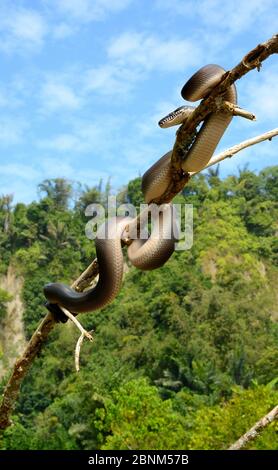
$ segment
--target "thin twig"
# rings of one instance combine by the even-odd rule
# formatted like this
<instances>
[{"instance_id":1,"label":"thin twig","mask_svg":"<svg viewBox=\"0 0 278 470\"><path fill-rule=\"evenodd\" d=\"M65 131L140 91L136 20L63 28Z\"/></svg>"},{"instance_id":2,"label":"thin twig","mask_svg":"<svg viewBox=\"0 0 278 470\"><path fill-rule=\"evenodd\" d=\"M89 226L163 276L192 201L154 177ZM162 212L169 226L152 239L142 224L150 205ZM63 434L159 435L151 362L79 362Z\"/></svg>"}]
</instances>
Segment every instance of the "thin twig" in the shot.
<instances>
[{"instance_id":1,"label":"thin twig","mask_svg":"<svg viewBox=\"0 0 278 470\"><path fill-rule=\"evenodd\" d=\"M66 309L62 307L60 307L63 312L77 327L80 331L82 335L91 341L93 341L93 338L90 333L85 330L81 324L73 314Z\"/></svg>"},{"instance_id":2,"label":"thin twig","mask_svg":"<svg viewBox=\"0 0 278 470\"><path fill-rule=\"evenodd\" d=\"M262 418L248 431L242 436L233 444L230 446L228 450L239 450L243 448L250 442L255 439L264 428L265 428L272 422L276 419L278 419L278 405Z\"/></svg>"},{"instance_id":3,"label":"thin twig","mask_svg":"<svg viewBox=\"0 0 278 470\"><path fill-rule=\"evenodd\" d=\"M93 338L90 332L86 331L81 324L73 314L63 307L60 307L63 312L77 327L80 330L81 334L76 344L75 351L75 368L78 373L80 369L79 362L81 346L85 337L90 341L92 342Z\"/></svg>"},{"instance_id":4,"label":"thin twig","mask_svg":"<svg viewBox=\"0 0 278 470\"><path fill-rule=\"evenodd\" d=\"M79 363L80 352L81 346L85 337L90 341L92 342L93 338L90 332L86 331L81 324L73 314L66 309L62 307L60 307L63 312L77 327L80 330L81 334L76 344L75 353L75 365L77 373L80 370Z\"/></svg>"},{"instance_id":5,"label":"thin twig","mask_svg":"<svg viewBox=\"0 0 278 470\"><path fill-rule=\"evenodd\" d=\"M82 332L76 344L75 351L75 367L77 372L79 372L80 368L79 362L80 360L80 352L83 341L85 337L85 334ZM89 333L89 334L93 332L93 330L92 329ZM93 341L93 337L90 335L92 339Z\"/></svg>"},{"instance_id":6,"label":"thin twig","mask_svg":"<svg viewBox=\"0 0 278 470\"><path fill-rule=\"evenodd\" d=\"M79 372L80 368L79 362L81 346L83 342L85 336L82 332L76 344L75 353L75 367L77 372Z\"/></svg>"},{"instance_id":7,"label":"thin twig","mask_svg":"<svg viewBox=\"0 0 278 470\"><path fill-rule=\"evenodd\" d=\"M271 55L278 52L278 35L275 35L263 44L260 44L246 55L238 65L224 75L220 84L210 93L209 97L202 101L185 123L179 128L172 154L172 180L164 194L152 202L159 204L165 203L171 201L175 195L179 193L190 178L190 173L184 174L182 167L182 163L195 137L197 127L209 113L217 110L216 98L223 95L230 85L254 68L260 68L262 61L266 59ZM3 399L0 408L0 429L4 429L10 425L10 416L13 410L18 394L20 386L32 363L56 322L55 318L51 313L47 313L27 345L25 350L19 360L15 363L13 371L3 394ZM90 265L72 286L81 293L91 283L98 273L98 264L96 259Z\"/></svg>"}]
</instances>

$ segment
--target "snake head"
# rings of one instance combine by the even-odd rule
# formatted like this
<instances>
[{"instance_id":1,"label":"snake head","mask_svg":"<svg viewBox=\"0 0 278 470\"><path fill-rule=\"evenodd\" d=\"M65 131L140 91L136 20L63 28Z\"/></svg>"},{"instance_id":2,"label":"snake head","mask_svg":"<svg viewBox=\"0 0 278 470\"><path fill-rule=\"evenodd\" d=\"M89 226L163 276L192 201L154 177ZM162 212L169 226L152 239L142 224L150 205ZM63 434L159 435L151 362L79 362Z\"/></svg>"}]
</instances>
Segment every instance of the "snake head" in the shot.
<instances>
[{"instance_id":1,"label":"snake head","mask_svg":"<svg viewBox=\"0 0 278 470\"><path fill-rule=\"evenodd\" d=\"M183 106L179 107L161 119L158 123L158 125L162 128L166 128L182 124L189 116L194 110L194 108L195 107L186 105L187 106Z\"/></svg>"}]
</instances>

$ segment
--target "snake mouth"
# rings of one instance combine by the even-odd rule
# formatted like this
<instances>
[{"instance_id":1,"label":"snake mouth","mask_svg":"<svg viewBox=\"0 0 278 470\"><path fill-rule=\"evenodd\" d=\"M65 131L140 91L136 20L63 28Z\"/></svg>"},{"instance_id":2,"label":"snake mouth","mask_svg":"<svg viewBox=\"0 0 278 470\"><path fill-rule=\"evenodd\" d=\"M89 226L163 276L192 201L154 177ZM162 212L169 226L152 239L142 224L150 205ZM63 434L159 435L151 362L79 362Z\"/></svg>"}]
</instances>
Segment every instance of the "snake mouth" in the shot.
<instances>
[{"instance_id":1,"label":"snake mouth","mask_svg":"<svg viewBox=\"0 0 278 470\"><path fill-rule=\"evenodd\" d=\"M172 126L176 124L176 122L175 122L178 117L182 115L182 113L180 112L174 112L164 117L166 118L161 119L158 123L159 126L163 128L164 127L168 127Z\"/></svg>"},{"instance_id":2,"label":"snake mouth","mask_svg":"<svg viewBox=\"0 0 278 470\"><path fill-rule=\"evenodd\" d=\"M168 122L173 120L173 116L170 117L169 115L169 117L161 119L158 123L159 126L162 127Z\"/></svg>"},{"instance_id":3,"label":"snake mouth","mask_svg":"<svg viewBox=\"0 0 278 470\"><path fill-rule=\"evenodd\" d=\"M172 126L182 124L188 117L192 112L195 108L191 106L181 106L176 109L167 115L158 122L158 125L163 128L171 127Z\"/></svg>"}]
</instances>

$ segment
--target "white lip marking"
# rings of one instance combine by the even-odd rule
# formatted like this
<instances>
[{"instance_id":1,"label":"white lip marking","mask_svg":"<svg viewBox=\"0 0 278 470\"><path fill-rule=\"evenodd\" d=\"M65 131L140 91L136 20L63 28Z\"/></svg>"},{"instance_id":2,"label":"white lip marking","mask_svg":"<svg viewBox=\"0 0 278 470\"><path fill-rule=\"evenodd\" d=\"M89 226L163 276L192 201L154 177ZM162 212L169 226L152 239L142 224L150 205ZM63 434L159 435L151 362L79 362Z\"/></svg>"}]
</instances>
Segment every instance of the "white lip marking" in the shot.
<instances>
[{"instance_id":1,"label":"white lip marking","mask_svg":"<svg viewBox=\"0 0 278 470\"><path fill-rule=\"evenodd\" d=\"M181 106L170 113L160 120L158 123L159 126L164 128L182 124L187 118L193 110L194 108L191 106Z\"/></svg>"}]
</instances>

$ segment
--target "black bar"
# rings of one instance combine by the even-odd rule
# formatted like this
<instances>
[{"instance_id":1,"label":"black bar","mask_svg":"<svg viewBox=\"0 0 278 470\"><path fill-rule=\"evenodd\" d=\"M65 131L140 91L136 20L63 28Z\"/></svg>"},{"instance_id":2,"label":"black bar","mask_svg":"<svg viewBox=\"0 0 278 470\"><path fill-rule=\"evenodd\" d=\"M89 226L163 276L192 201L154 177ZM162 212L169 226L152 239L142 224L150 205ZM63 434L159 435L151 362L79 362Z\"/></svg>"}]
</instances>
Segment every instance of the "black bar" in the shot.
<instances>
[{"instance_id":1,"label":"black bar","mask_svg":"<svg viewBox=\"0 0 278 470\"><path fill-rule=\"evenodd\" d=\"M228 465L264 465L269 469L274 467L274 462L277 461L277 454L273 451L191 451L181 450L149 451L134 451L130 450L126 451L25 451L10 451L0 451L0 467L4 469L13 464L21 467L26 464L30 468L38 468L38 465L42 465L61 464L73 466L78 465L78 468L92 468L95 466L106 468L126 468L142 466L177 467L190 468L207 468L204 466L209 466Z\"/></svg>"}]
</instances>

